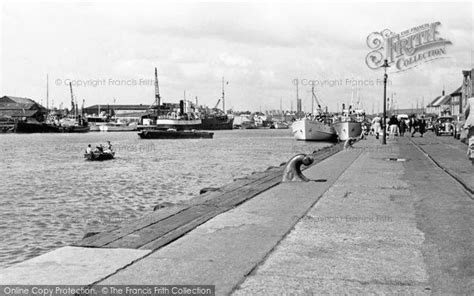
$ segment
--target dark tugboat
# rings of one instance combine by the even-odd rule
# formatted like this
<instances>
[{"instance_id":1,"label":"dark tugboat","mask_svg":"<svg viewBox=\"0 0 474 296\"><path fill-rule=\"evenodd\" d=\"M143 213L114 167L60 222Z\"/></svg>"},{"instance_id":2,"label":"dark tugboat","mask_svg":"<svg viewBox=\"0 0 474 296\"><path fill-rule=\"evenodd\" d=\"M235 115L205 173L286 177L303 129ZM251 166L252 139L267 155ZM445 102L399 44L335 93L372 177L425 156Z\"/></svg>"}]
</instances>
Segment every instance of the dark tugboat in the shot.
<instances>
[{"instance_id":1,"label":"dark tugboat","mask_svg":"<svg viewBox=\"0 0 474 296\"><path fill-rule=\"evenodd\" d=\"M212 139L214 134L214 133L210 132L194 131L195 130L188 131L166 130L144 130L137 134L143 139L202 139L200 138L207 139Z\"/></svg>"}]
</instances>

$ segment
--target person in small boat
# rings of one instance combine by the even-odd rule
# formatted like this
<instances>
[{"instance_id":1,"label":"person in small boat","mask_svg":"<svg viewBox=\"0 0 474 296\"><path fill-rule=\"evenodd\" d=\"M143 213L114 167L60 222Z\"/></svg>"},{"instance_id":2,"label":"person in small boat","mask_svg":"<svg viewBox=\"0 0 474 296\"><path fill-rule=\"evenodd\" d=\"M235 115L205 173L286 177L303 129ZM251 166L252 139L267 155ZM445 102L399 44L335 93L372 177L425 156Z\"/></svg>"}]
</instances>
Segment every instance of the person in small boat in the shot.
<instances>
[{"instance_id":1,"label":"person in small boat","mask_svg":"<svg viewBox=\"0 0 474 296\"><path fill-rule=\"evenodd\" d=\"M91 144L90 143L86 149L86 153L88 154L91 154L92 152Z\"/></svg>"},{"instance_id":2,"label":"person in small boat","mask_svg":"<svg viewBox=\"0 0 474 296\"><path fill-rule=\"evenodd\" d=\"M113 149L112 151L112 145L110 141L107 141L106 149L105 152L108 153L112 153Z\"/></svg>"},{"instance_id":3,"label":"person in small boat","mask_svg":"<svg viewBox=\"0 0 474 296\"><path fill-rule=\"evenodd\" d=\"M100 146L96 146L98 152L103 153L104 152L104 148L102 144L98 145Z\"/></svg>"}]
</instances>

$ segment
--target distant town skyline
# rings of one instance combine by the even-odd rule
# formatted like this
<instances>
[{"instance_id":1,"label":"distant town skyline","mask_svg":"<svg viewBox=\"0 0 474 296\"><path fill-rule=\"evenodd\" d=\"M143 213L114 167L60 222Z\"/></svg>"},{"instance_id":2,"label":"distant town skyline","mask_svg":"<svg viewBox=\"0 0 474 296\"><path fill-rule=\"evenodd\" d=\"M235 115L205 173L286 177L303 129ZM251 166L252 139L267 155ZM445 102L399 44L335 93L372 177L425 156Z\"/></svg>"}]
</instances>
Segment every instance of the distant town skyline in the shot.
<instances>
[{"instance_id":1,"label":"distant town skyline","mask_svg":"<svg viewBox=\"0 0 474 296\"><path fill-rule=\"evenodd\" d=\"M155 3L151 2L58 2L18 3L11 1L1 5L2 30L0 95L27 97L46 104L46 77L49 76L49 104L68 106L70 99L68 81L72 82L79 106L85 100L85 106L100 104L152 104L154 100L154 67L158 69L162 102L176 103L185 96L192 101L197 95L199 103L213 107L221 97L222 77L229 82L225 87L227 109L254 111L280 109L280 102L284 110L296 109L296 81L299 87L299 96L303 101L303 111L311 111L311 87L314 86L318 97L333 111L339 110L342 104L356 103L358 99L367 112L382 109L383 71L369 69L365 58L370 51L367 41L369 34L387 29L398 33L426 24L440 22L439 35L452 43L446 47L446 56L397 73L394 66L389 69L388 96L401 108L410 108L422 102L426 105L445 89L448 94L461 85L462 77L461 71L473 67L473 47L474 33L472 27L473 6L471 2L331 3L300 3L176 2Z\"/></svg>"}]
</instances>

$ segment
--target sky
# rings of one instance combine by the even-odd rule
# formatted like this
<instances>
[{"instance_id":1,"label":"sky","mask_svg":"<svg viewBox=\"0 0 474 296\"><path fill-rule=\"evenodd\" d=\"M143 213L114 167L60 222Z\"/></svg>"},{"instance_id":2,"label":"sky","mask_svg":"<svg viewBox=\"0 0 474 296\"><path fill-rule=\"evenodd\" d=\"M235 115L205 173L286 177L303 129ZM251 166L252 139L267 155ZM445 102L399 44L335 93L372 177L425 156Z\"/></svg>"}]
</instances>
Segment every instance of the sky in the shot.
<instances>
[{"instance_id":1,"label":"sky","mask_svg":"<svg viewBox=\"0 0 474 296\"><path fill-rule=\"evenodd\" d=\"M0 66L0 95L28 97L46 105L47 75L49 83L49 104L68 106L70 101L68 82L72 83L75 97L87 106L98 104L152 104L154 100L154 67L158 69L160 92L163 101L177 103L181 98L198 99L199 103L214 107L222 93L222 77L226 80L225 90L226 108L237 110L260 110L296 108L296 78L299 85L299 96L303 101L303 109L309 112L311 108L311 80L318 98L333 111L339 110L342 103L356 102L358 97L362 106L368 112L381 110L383 102L383 69L372 70L366 64L366 56L371 50L366 43L369 34L387 29L398 33L426 23L440 22L439 34L453 44L446 46L446 58L434 60L402 72L390 67L387 93L399 108L409 108L430 102L445 89L448 94L461 85L462 77L461 70L473 68L473 7L471 2L257 2L205 2L191 1L153 2L147 1L97 2L50 1L46 2L4 1L0 9L1 23Z\"/></svg>"}]
</instances>

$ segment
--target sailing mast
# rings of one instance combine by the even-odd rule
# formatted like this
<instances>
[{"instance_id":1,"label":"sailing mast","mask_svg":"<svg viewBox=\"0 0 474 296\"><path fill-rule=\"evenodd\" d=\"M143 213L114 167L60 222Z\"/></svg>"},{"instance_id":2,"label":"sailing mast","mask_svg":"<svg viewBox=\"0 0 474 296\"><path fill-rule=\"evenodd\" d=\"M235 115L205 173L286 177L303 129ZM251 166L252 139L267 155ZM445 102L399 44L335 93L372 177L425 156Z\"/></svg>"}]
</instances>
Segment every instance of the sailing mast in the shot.
<instances>
[{"instance_id":1,"label":"sailing mast","mask_svg":"<svg viewBox=\"0 0 474 296\"><path fill-rule=\"evenodd\" d=\"M312 86L312 93L311 108L311 113L314 114L314 101L315 97L314 92L314 86Z\"/></svg>"}]
</instances>

